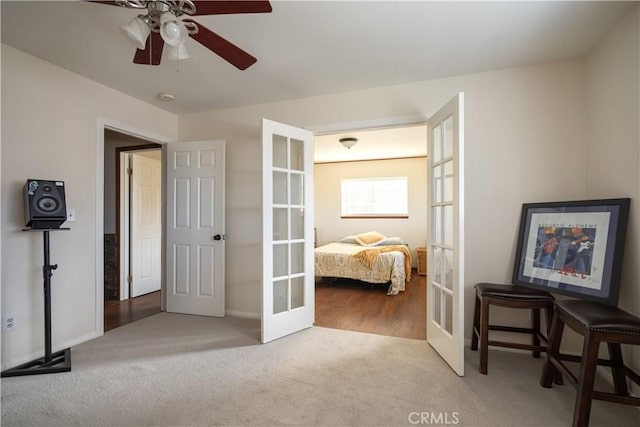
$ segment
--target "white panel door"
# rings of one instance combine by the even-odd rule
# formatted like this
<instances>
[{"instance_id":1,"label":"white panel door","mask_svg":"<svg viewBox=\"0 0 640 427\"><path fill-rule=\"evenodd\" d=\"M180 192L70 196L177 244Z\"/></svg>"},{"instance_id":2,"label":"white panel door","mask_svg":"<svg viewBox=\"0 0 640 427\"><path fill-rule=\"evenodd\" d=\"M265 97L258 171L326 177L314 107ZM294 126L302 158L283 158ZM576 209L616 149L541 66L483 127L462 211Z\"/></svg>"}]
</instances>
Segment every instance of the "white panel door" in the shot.
<instances>
[{"instance_id":1,"label":"white panel door","mask_svg":"<svg viewBox=\"0 0 640 427\"><path fill-rule=\"evenodd\" d=\"M314 263L313 245L314 241L313 220L313 139L311 132L264 119L262 125L263 133L263 270L262 327L262 342L265 343L312 326L314 319L315 296Z\"/></svg>"},{"instance_id":2,"label":"white panel door","mask_svg":"<svg viewBox=\"0 0 640 427\"><path fill-rule=\"evenodd\" d=\"M463 173L464 169L463 94L459 94L427 120L428 134L428 254L429 266L427 270L427 341L436 350L458 375L464 375L464 203L464 184Z\"/></svg>"},{"instance_id":3,"label":"white panel door","mask_svg":"<svg viewBox=\"0 0 640 427\"><path fill-rule=\"evenodd\" d=\"M131 242L131 285L130 296L134 297L160 290L162 273L161 264L161 236L162 232L161 219L161 160L147 157L140 154L131 154Z\"/></svg>"},{"instance_id":4,"label":"white panel door","mask_svg":"<svg viewBox=\"0 0 640 427\"><path fill-rule=\"evenodd\" d=\"M225 141L204 141L200 142L172 143L167 145L167 245L166 310L170 312L221 317L225 315L225 285L224 281L225 223L224 215Z\"/></svg>"}]
</instances>

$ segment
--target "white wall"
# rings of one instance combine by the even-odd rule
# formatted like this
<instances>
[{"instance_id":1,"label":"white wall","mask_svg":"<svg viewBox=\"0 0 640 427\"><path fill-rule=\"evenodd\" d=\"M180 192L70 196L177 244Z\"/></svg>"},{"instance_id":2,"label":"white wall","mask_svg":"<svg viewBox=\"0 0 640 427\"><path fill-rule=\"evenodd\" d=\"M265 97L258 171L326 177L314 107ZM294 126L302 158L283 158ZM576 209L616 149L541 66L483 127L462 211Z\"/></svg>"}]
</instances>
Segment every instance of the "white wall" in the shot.
<instances>
[{"instance_id":1,"label":"white wall","mask_svg":"<svg viewBox=\"0 0 640 427\"><path fill-rule=\"evenodd\" d=\"M427 158L416 158L316 164L314 168L314 213L318 244L322 245L339 239L345 236L374 230L388 237L400 237L407 241L411 249L413 267L417 266L417 257L416 248L426 246L427 224L426 220L427 210ZM341 179L385 177L406 176L408 180L408 198L409 218L393 218L341 219Z\"/></svg>"},{"instance_id":2,"label":"white wall","mask_svg":"<svg viewBox=\"0 0 640 427\"><path fill-rule=\"evenodd\" d=\"M101 332L101 320L96 317L96 306L101 305L102 293L96 294L96 277L103 269L96 261L102 242L102 183L96 179L96 171L102 174L102 146L98 152L99 120L119 124L129 129L138 129L167 141L175 141L177 134L177 117L173 115L3 44L2 49L2 164L1 168L2 242L2 312L14 314L18 325L14 331L2 334L2 369L42 356L44 350L42 274L42 234L24 232L22 188L27 178L56 179L65 181L68 206L76 209L77 222L67 223L71 230L51 233L51 262L59 265L52 278L52 334L54 351L96 336Z\"/></svg>"},{"instance_id":3,"label":"white wall","mask_svg":"<svg viewBox=\"0 0 640 427\"><path fill-rule=\"evenodd\" d=\"M440 79L388 87L181 116L179 122L179 140L225 139L227 143L227 309L254 314L260 313L261 285L261 117L301 127L326 131L361 127L362 123L406 124L407 117L427 117L460 91L465 92L466 166L465 174L466 196L466 334L470 335L474 283L481 281L510 282L520 210L523 202L581 198L586 195L586 170L564 167L564 158L586 163L585 62L577 60Z\"/></svg>"},{"instance_id":4,"label":"white wall","mask_svg":"<svg viewBox=\"0 0 640 427\"><path fill-rule=\"evenodd\" d=\"M619 303L619 307L640 317L640 130L640 7L632 11L590 54L587 61L588 123L587 191L590 198L631 197L631 204L624 258ZM626 360L633 360L632 365L636 371L640 371L640 348L630 345L625 354Z\"/></svg>"}]
</instances>

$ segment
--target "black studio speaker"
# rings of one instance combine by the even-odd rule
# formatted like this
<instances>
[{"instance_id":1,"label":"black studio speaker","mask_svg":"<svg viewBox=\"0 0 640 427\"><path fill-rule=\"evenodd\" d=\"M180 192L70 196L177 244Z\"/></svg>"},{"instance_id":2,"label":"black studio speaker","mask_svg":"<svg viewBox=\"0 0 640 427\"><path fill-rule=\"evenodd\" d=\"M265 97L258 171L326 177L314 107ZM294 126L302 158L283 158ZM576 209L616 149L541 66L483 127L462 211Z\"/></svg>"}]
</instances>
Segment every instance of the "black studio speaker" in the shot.
<instances>
[{"instance_id":1,"label":"black studio speaker","mask_svg":"<svg viewBox=\"0 0 640 427\"><path fill-rule=\"evenodd\" d=\"M56 181L35 179L28 179L24 187L25 222L27 227L34 229L38 229L59 228L67 219L64 182L60 181Z\"/></svg>"}]
</instances>

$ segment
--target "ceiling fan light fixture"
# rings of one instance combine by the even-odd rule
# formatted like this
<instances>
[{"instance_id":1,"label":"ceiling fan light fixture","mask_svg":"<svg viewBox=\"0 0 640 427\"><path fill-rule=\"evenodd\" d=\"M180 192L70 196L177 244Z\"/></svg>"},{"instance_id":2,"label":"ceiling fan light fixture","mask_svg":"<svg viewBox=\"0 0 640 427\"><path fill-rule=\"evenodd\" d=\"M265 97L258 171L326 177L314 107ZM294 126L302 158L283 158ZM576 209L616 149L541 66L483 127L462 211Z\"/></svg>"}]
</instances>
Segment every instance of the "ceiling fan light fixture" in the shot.
<instances>
[{"instance_id":1,"label":"ceiling fan light fixture","mask_svg":"<svg viewBox=\"0 0 640 427\"><path fill-rule=\"evenodd\" d=\"M169 12L166 12L161 15L160 22L160 34L163 40L168 44L172 46L177 46L184 42L187 32L185 25L177 19L173 13Z\"/></svg>"},{"instance_id":2,"label":"ceiling fan light fixture","mask_svg":"<svg viewBox=\"0 0 640 427\"><path fill-rule=\"evenodd\" d=\"M353 137L346 137L344 138L340 138L339 141L345 148L349 149L353 147L358 141L358 139Z\"/></svg>"},{"instance_id":3,"label":"ceiling fan light fixture","mask_svg":"<svg viewBox=\"0 0 640 427\"><path fill-rule=\"evenodd\" d=\"M138 48L133 57L133 63L145 65L159 65L166 45L176 48L170 56L179 59L190 57L184 48L179 46L189 37L240 70L245 70L258 60L252 55L202 25L192 20L193 16L251 13L271 13L272 8L268 0L236 1L159 0L126 0L100 1L84 0L93 3L98 3L142 11L146 11L125 26L121 27L122 31ZM164 54L165 58L170 54Z\"/></svg>"},{"instance_id":4,"label":"ceiling fan light fixture","mask_svg":"<svg viewBox=\"0 0 640 427\"><path fill-rule=\"evenodd\" d=\"M178 45L167 49L167 55L170 60L181 60L190 58L190 56L186 47L184 43L182 43Z\"/></svg>"},{"instance_id":5,"label":"ceiling fan light fixture","mask_svg":"<svg viewBox=\"0 0 640 427\"><path fill-rule=\"evenodd\" d=\"M129 40L139 49L144 50L145 48L147 38L150 32L150 29L147 23L143 21L140 17L135 17L126 24L120 27L121 33Z\"/></svg>"},{"instance_id":6,"label":"ceiling fan light fixture","mask_svg":"<svg viewBox=\"0 0 640 427\"><path fill-rule=\"evenodd\" d=\"M164 93L159 93L158 96L161 100L168 102L174 101L175 100L175 96L173 94L162 92Z\"/></svg>"}]
</instances>

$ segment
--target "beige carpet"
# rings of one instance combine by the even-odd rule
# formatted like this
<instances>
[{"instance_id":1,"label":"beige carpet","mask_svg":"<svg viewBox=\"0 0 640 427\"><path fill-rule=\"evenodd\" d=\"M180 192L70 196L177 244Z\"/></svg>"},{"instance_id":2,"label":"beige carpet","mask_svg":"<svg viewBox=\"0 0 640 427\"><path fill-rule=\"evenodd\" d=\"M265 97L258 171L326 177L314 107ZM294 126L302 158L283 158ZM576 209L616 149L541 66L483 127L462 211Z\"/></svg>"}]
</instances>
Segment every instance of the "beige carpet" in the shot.
<instances>
[{"instance_id":1,"label":"beige carpet","mask_svg":"<svg viewBox=\"0 0 640 427\"><path fill-rule=\"evenodd\" d=\"M347 425L372 426L398 426L424 423L475 426L567 426L571 424L575 391L569 384L546 389L539 386L538 377L542 362L523 354L492 351L489 357L489 376L477 374L477 353L467 351L466 377L458 378L425 342L315 327L265 345L259 344L259 321L233 318L218 319L162 313L108 332L105 336L72 348L72 372L32 376L4 378L1 383L1 426L200 426L213 425L236 426L267 426L284 425L307 426ZM637 408L594 401L591 426L638 426L640 417Z\"/></svg>"}]
</instances>

